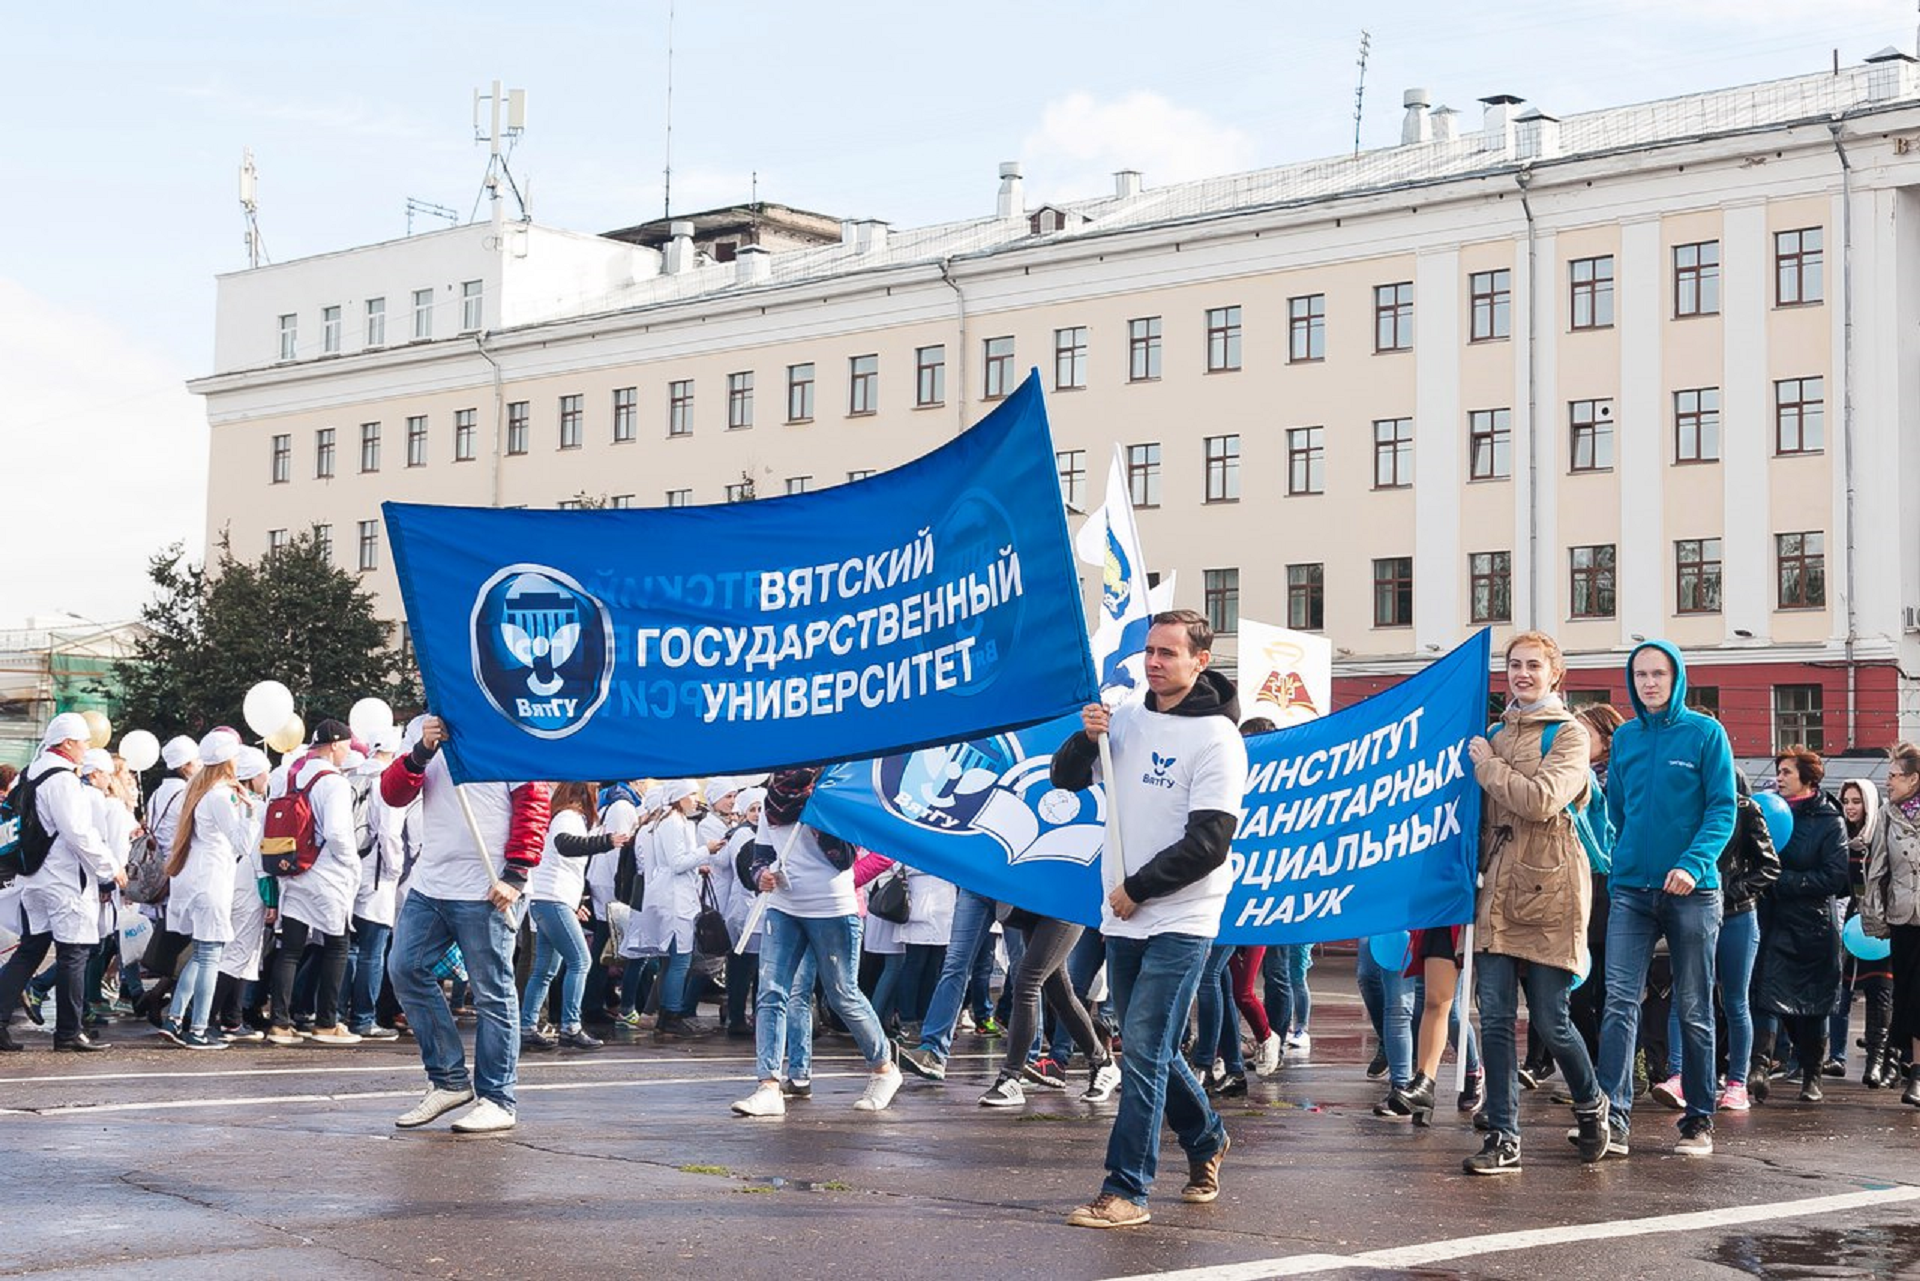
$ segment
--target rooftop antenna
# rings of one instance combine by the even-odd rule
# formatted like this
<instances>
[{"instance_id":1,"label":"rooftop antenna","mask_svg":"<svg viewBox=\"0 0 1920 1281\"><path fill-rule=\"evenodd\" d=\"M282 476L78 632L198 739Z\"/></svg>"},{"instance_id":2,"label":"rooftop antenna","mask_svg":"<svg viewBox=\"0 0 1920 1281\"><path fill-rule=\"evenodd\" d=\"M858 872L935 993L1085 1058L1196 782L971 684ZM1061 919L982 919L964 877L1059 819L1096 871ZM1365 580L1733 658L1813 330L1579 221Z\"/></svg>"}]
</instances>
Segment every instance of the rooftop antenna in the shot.
<instances>
[{"instance_id":1,"label":"rooftop antenna","mask_svg":"<svg viewBox=\"0 0 1920 1281\"><path fill-rule=\"evenodd\" d=\"M510 171L509 161L514 146L525 129L527 98L526 91L519 89L503 91L502 81L494 80L489 94L477 88L474 93L473 118L475 143L487 143L491 151L481 193L491 201L492 219L496 225L504 223L504 210L501 204L501 182L503 178L514 196L522 222L528 217L526 200ZM486 125L482 123L482 102L489 103Z\"/></svg>"},{"instance_id":2,"label":"rooftop antenna","mask_svg":"<svg viewBox=\"0 0 1920 1281\"><path fill-rule=\"evenodd\" d=\"M1365 76L1370 49L1370 33L1364 29L1361 33L1357 63L1359 71L1355 94L1354 121L1354 156L1359 156L1361 142L1361 125L1364 94Z\"/></svg>"},{"instance_id":3,"label":"rooftop antenna","mask_svg":"<svg viewBox=\"0 0 1920 1281\"><path fill-rule=\"evenodd\" d=\"M251 149L243 149L243 160L239 170L239 197L246 225L245 241L250 268L258 268L263 261L270 262L257 219L257 170Z\"/></svg>"},{"instance_id":4,"label":"rooftop antenna","mask_svg":"<svg viewBox=\"0 0 1920 1281\"><path fill-rule=\"evenodd\" d=\"M673 77L673 30L675 6L673 0L668 1L667 45L664 198L663 217L671 219L671 184L672 166L671 161Z\"/></svg>"},{"instance_id":5,"label":"rooftop antenna","mask_svg":"<svg viewBox=\"0 0 1920 1281\"><path fill-rule=\"evenodd\" d=\"M451 226L457 226L460 221L457 210L436 203L409 196L406 201L407 233L410 237L414 232L414 224L416 214L443 219Z\"/></svg>"}]
</instances>

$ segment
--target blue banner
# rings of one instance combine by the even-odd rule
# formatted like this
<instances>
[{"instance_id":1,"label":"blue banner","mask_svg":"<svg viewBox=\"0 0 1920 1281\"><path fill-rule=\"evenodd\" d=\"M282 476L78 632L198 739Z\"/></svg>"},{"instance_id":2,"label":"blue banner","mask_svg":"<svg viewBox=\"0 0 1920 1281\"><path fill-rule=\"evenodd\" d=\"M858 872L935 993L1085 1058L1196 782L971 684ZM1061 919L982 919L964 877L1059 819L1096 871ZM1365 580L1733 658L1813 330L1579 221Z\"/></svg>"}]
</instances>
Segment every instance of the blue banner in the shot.
<instances>
[{"instance_id":1,"label":"blue banner","mask_svg":"<svg viewBox=\"0 0 1920 1281\"><path fill-rule=\"evenodd\" d=\"M734 773L906 751L1051 719L1090 700L1096 689L1039 380L1034 374L984 420L939 450L880 476L815 493L689 509L532 511L385 504L383 510L429 706L452 726L448 764L458 780L601 780Z\"/></svg>"},{"instance_id":2,"label":"blue banner","mask_svg":"<svg viewBox=\"0 0 1920 1281\"><path fill-rule=\"evenodd\" d=\"M1473 915L1481 795L1466 754L1466 742L1486 729L1489 634L1484 631L1403 683L1328 717L1249 739L1250 770L1243 817L1229 856L1235 879L1221 922L1220 942L1264 944L1315 942L1467 922ZM1104 834L1104 799L1099 788L1070 793L1050 787L1050 754L1081 725L1072 715L1027 730L836 767L826 773L808 806L807 822L990 897L1046 915L1097 926L1102 894L1098 860Z\"/></svg>"}]
</instances>

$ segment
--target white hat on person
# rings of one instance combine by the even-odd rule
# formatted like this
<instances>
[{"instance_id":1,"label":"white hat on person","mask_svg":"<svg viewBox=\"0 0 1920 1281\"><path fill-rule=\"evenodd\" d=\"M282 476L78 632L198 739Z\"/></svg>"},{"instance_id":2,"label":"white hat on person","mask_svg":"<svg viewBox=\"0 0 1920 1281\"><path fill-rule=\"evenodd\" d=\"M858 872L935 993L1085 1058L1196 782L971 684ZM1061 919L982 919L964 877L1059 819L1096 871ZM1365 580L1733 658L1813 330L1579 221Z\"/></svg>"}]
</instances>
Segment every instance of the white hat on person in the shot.
<instances>
[{"instance_id":1,"label":"white hat on person","mask_svg":"<svg viewBox=\"0 0 1920 1281\"><path fill-rule=\"evenodd\" d=\"M199 758L204 765L218 765L235 760L239 754L242 744L237 734L228 729L217 729L207 734L201 741L198 748Z\"/></svg>"},{"instance_id":2,"label":"white hat on person","mask_svg":"<svg viewBox=\"0 0 1920 1281\"><path fill-rule=\"evenodd\" d=\"M162 749L162 758L166 768L175 771L198 757L199 746L194 739L186 735L177 735L166 742Z\"/></svg>"},{"instance_id":3,"label":"white hat on person","mask_svg":"<svg viewBox=\"0 0 1920 1281\"><path fill-rule=\"evenodd\" d=\"M90 742L92 732L86 720L80 713L68 712L56 715L49 723L42 739L42 748L51 748L70 741Z\"/></svg>"},{"instance_id":4,"label":"white hat on person","mask_svg":"<svg viewBox=\"0 0 1920 1281\"><path fill-rule=\"evenodd\" d=\"M236 776L242 782L271 772L272 765L265 752L258 748L242 745L236 759Z\"/></svg>"}]
</instances>

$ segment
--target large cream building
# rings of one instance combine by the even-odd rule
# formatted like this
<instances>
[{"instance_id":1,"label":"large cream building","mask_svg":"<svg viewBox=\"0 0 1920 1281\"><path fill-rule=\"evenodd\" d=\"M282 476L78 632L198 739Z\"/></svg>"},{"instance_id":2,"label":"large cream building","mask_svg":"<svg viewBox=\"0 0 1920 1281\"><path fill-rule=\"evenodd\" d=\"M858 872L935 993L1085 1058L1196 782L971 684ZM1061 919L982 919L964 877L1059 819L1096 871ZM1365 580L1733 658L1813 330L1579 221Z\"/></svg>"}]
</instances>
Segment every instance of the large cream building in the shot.
<instances>
[{"instance_id":1,"label":"large cream building","mask_svg":"<svg viewBox=\"0 0 1920 1281\"><path fill-rule=\"evenodd\" d=\"M400 611L378 507L383 500L508 506L709 504L841 484L917 456L959 432L1034 367L1045 384L1067 502L1082 511L1100 501L1114 444L1122 446L1149 562L1229 635L1239 615L1323 631L1335 645L1338 702L1386 684L1479 627L1549 629L1569 651L1576 697L1623 700L1622 663L1636 636L1669 636L1687 651L1695 697L1724 718L1742 755L1803 739L1831 751L1920 733L1920 539L1920 389L1920 73L1891 50L1859 68L1560 118L1504 94L1485 98L1470 121L1409 90L1402 146L1165 187L1122 172L1111 196L1029 208L1010 164L990 215L911 230L759 206L595 236L512 222L467 226L221 276L214 372L193 382L211 419L208 542L226 534L243 557L317 524L390 614Z\"/></svg>"}]
</instances>

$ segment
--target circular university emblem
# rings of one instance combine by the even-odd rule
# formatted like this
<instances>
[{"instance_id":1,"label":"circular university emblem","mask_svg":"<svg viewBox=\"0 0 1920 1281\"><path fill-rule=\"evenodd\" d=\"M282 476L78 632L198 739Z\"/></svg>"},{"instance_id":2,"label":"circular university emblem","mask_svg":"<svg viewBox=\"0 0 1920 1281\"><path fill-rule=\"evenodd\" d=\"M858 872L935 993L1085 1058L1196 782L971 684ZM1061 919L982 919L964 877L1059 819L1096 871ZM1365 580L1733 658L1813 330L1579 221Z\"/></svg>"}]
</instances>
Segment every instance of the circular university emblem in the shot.
<instances>
[{"instance_id":1,"label":"circular university emblem","mask_svg":"<svg viewBox=\"0 0 1920 1281\"><path fill-rule=\"evenodd\" d=\"M470 634L474 676L496 710L523 731L541 738L561 739L583 728L602 704L609 690L614 652L611 615L603 604L569 576L546 566L519 564L500 569L479 589L473 606Z\"/></svg>"}]
</instances>

